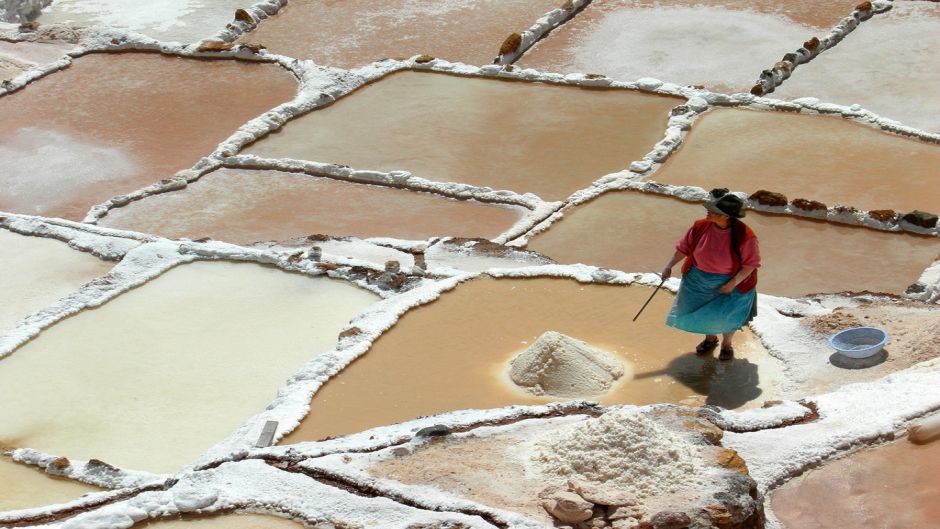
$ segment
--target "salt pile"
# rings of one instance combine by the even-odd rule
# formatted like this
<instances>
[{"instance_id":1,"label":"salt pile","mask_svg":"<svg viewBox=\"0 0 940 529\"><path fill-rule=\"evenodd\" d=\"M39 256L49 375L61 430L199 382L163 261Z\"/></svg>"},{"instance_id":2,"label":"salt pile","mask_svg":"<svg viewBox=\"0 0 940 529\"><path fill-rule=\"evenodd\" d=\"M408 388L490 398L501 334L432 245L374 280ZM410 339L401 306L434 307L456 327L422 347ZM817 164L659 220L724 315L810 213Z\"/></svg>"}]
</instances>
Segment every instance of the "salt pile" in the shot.
<instances>
[{"instance_id":1,"label":"salt pile","mask_svg":"<svg viewBox=\"0 0 940 529\"><path fill-rule=\"evenodd\" d=\"M701 487L705 482L703 478L703 458L698 447L693 445L681 435L668 429L636 411L614 411L595 419L589 419L548 433L531 443L531 463L538 472L550 476L580 479L616 486L624 492L643 498Z\"/></svg>"},{"instance_id":2,"label":"salt pile","mask_svg":"<svg viewBox=\"0 0 940 529\"><path fill-rule=\"evenodd\" d=\"M527 349L514 358L510 364L510 376L513 382L532 394L560 397L579 397L600 395L607 391L615 381L624 375L624 366L610 353L592 347L584 342L554 331L548 331L543 334Z\"/></svg>"}]
</instances>

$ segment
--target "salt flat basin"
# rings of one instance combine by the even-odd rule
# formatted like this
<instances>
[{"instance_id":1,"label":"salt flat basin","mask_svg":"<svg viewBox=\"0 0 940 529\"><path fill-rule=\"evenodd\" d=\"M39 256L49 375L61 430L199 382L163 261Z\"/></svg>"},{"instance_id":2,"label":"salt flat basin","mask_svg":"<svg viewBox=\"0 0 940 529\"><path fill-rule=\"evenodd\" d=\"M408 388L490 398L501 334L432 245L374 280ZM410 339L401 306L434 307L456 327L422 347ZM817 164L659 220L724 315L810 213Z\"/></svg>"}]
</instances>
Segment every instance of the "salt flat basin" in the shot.
<instances>
[{"instance_id":1,"label":"salt flat basin","mask_svg":"<svg viewBox=\"0 0 940 529\"><path fill-rule=\"evenodd\" d=\"M823 101L848 105L857 104L882 116L899 121L905 125L933 132L940 132L940 100L924 87L940 85L940 72L937 67L936 51L940 45L940 34L936 30L940 17L940 5L926 1L897 2L890 11L875 16L837 46L825 52L825 60L816 60L801 66L770 97L789 99L803 97L816 97Z\"/></svg>"},{"instance_id":2,"label":"salt flat basin","mask_svg":"<svg viewBox=\"0 0 940 529\"><path fill-rule=\"evenodd\" d=\"M187 516L182 518L147 520L133 526L136 529L150 528L161 529L299 529L307 526L294 521L274 515L246 514L225 514L221 515Z\"/></svg>"},{"instance_id":3,"label":"salt flat basin","mask_svg":"<svg viewBox=\"0 0 940 529\"><path fill-rule=\"evenodd\" d=\"M75 45L60 43L50 43L28 42L16 43L0 41L0 80L11 80L21 74L39 65L52 62L67 54Z\"/></svg>"},{"instance_id":4,"label":"salt flat basin","mask_svg":"<svg viewBox=\"0 0 940 529\"><path fill-rule=\"evenodd\" d=\"M77 459L97 458L114 465L157 472L174 472L235 430L239 425L270 403L291 374L318 354L331 349L342 326L378 297L343 281L309 277L255 264L220 262L199 262L181 266L95 309L86 310L51 327L0 362L0 438L17 447L28 447Z\"/></svg>"},{"instance_id":5,"label":"salt flat basin","mask_svg":"<svg viewBox=\"0 0 940 529\"><path fill-rule=\"evenodd\" d=\"M52 239L19 235L0 228L0 290L3 300L0 304L0 335L14 328L22 318L51 304L61 298L77 290L84 284L109 272L114 264L99 259L90 254L71 249L65 243Z\"/></svg>"},{"instance_id":6,"label":"salt flat basin","mask_svg":"<svg viewBox=\"0 0 940 529\"><path fill-rule=\"evenodd\" d=\"M91 206L154 183L192 165L208 154L245 122L294 97L296 80L280 66L231 60L198 60L163 56L153 53L90 54L76 59L71 67L46 77L0 99L0 125L6 132L0 142L0 210L82 220Z\"/></svg>"},{"instance_id":7,"label":"salt flat basin","mask_svg":"<svg viewBox=\"0 0 940 529\"><path fill-rule=\"evenodd\" d=\"M857 2L841 1L814 3L801 0L783 2L734 0L711 0L704 2L689 0L658 2L642 1L606 0L593 2L571 21L557 29L527 52L519 62L519 66L562 73L589 72L605 74L621 80L636 80L643 77L652 77L679 84L703 85L711 90L725 92L749 91L762 70L769 67L814 35L822 35L843 17L850 15Z\"/></svg>"},{"instance_id":8,"label":"salt flat basin","mask_svg":"<svg viewBox=\"0 0 940 529\"><path fill-rule=\"evenodd\" d=\"M916 281L926 267L932 263L940 250L940 239L901 232L886 232L792 216L764 214L748 210L745 223L754 229L759 239L762 264L759 273L758 292L784 296L797 297L812 293L866 290L899 294ZM672 254L675 244L695 221L704 218L705 210L700 204L688 203L670 197L636 192L613 192L570 210L563 219L530 241L527 247L564 263L579 262L636 272L659 272ZM625 224L633 227L628 232L622 228ZM675 267L677 277L680 266Z\"/></svg>"},{"instance_id":9,"label":"salt flat basin","mask_svg":"<svg viewBox=\"0 0 940 529\"><path fill-rule=\"evenodd\" d=\"M547 200L561 200L606 174L626 169L632 161L642 158L663 137L669 111L684 100L623 90L596 90L543 84L459 77L434 73L400 72L361 89L333 105L288 122L284 128L247 148L245 152L271 158L293 158L336 163L361 169L404 170L433 181L456 182L536 194Z\"/></svg>"},{"instance_id":10,"label":"salt flat basin","mask_svg":"<svg viewBox=\"0 0 940 529\"><path fill-rule=\"evenodd\" d=\"M140 3L133 0L108 0L104 2L89 2L85 0L55 0L49 7L45 8L38 20L42 25L57 23L86 27L91 26L107 26L131 30L162 41L190 43L216 34L234 19L235 9L251 5L237 0L163 0L147 9L140 9Z\"/></svg>"},{"instance_id":11,"label":"salt flat basin","mask_svg":"<svg viewBox=\"0 0 940 529\"><path fill-rule=\"evenodd\" d=\"M271 52L314 61L321 64L344 68L352 68L390 57L409 57L422 54L475 65L490 64L497 55L503 41L510 33L526 31L543 15L561 5L557 0L491 0L435 2L415 2L411 0L348 0L341 2L298 2L287 5L274 17L264 22L254 31L242 37L239 42L265 45Z\"/></svg>"},{"instance_id":12,"label":"salt flat basin","mask_svg":"<svg viewBox=\"0 0 940 529\"><path fill-rule=\"evenodd\" d=\"M277 171L261 171L234 169L222 169L205 176L182 191L159 194L110 211L100 224L106 226L158 234L172 238L188 237L193 239L208 236L214 239L244 244L261 240L282 240L314 233L368 237L388 236L403 239L422 240L441 235L492 238L507 230L529 210L524 208L450 199L443 196Z\"/></svg>"},{"instance_id":13,"label":"salt flat basin","mask_svg":"<svg viewBox=\"0 0 940 529\"><path fill-rule=\"evenodd\" d=\"M313 399L309 416L281 442L287 444L360 431L364 429L457 409L504 407L513 404L538 404L560 399L533 396L514 386L508 376L508 362L546 331L553 330L587 342L616 356L634 376L625 376L612 387L610 393L597 399L604 404L678 402L691 396L706 395L708 403L737 408L762 395L778 376L771 359L748 330L735 346L740 359L732 363L718 362L715 357L698 357L692 352L701 337L666 327L664 321L673 296L661 291L636 323L629 322L652 292L652 288L581 284L573 280L548 278L508 280L483 277L463 284L428 305L412 310L375 342L370 350L323 386Z\"/></svg>"},{"instance_id":14,"label":"salt flat basin","mask_svg":"<svg viewBox=\"0 0 940 529\"><path fill-rule=\"evenodd\" d=\"M830 462L788 482L771 495L771 505L774 513L786 529L820 529L836 527L899 529L935 526L940 514L940 506L936 501L940 494L940 441L918 446L903 439L887 445L865 450L839 460Z\"/></svg>"},{"instance_id":15,"label":"salt flat basin","mask_svg":"<svg viewBox=\"0 0 940 529\"><path fill-rule=\"evenodd\" d=\"M707 113L694 125L684 143L653 178L661 182L677 185L692 185L705 188L724 187L750 194L760 189L778 191L791 199L806 198L832 205L843 204L866 210L892 209L905 213L914 210L937 211L940 198L937 169L940 165L940 146L883 132L839 117L727 109L720 109Z\"/></svg>"},{"instance_id":16,"label":"salt flat basin","mask_svg":"<svg viewBox=\"0 0 940 529\"><path fill-rule=\"evenodd\" d=\"M52 476L35 467L31 467L13 462L9 457L0 456L0 489L3 493L0 497L0 512L32 508L55 504L65 503L78 498L83 494L100 490L100 489L72 480Z\"/></svg>"}]
</instances>

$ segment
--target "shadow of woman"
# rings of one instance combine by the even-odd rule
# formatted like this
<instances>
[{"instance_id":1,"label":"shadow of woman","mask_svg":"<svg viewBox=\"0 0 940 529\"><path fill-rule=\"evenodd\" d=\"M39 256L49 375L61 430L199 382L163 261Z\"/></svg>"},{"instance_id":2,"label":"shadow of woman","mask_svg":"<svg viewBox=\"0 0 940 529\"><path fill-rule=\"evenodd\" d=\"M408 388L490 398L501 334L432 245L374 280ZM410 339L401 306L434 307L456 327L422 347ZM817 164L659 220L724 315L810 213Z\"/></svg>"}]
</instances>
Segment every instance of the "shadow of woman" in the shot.
<instances>
[{"instance_id":1,"label":"shadow of woman","mask_svg":"<svg viewBox=\"0 0 940 529\"><path fill-rule=\"evenodd\" d=\"M660 370L635 374L634 378L639 379L667 375L699 394L707 396L706 404L718 406L729 409L737 408L755 399L761 395L757 365L744 358L736 358L730 361L719 361L712 355L698 355L693 352L681 355L672 360L668 366Z\"/></svg>"}]
</instances>

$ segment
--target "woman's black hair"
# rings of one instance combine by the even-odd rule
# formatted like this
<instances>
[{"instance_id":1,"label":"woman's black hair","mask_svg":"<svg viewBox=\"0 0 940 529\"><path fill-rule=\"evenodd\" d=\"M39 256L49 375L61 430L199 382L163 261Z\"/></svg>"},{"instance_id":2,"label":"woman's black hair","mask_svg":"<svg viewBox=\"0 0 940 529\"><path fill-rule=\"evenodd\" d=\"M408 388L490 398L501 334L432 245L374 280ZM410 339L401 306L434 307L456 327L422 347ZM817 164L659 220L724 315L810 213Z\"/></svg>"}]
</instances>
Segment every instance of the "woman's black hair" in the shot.
<instances>
[{"instance_id":1,"label":"woman's black hair","mask_svg":"<svg viewBox=\"0 0 940 529\"><path fill-rule=\"evenodd\" d=\"M733 217L729 217L730 222L729 224L729 228L731 231L731 247L734 254L737 258L738 267L740 268L742 265L742 257L740 251L739 243L737 239L738 231L738 223L740 222L737 218Z\"/></svg>"}]
</instances>

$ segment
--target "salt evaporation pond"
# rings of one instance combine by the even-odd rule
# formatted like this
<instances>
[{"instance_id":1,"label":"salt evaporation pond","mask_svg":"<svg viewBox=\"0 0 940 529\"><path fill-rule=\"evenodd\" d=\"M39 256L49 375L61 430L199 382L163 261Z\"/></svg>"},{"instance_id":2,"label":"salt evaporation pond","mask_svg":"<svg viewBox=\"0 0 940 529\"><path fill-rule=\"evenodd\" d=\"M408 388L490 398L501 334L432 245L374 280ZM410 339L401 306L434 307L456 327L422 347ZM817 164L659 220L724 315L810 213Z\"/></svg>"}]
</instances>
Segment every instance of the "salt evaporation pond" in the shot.
<instances>
[{"instance_id":1,"label":"salt evaporation pond","mask_svg":"<svg viewBox=\"0 0 940 529\"><path fill-rule=\"evenodd\" d=\"M555 30L526 53L518 64L523 67L562 73L577 72L601 73L624 81L650 77L683 85L703 85L711 90L727 92L749 91L761 72L814 35L822 35L843 17L851 15L855 2L828 2L822 5L803 1L769 2L725 1L715 0L702 3L693 1L641 2L618 0L595 0L572 20Z\"/></svg>"},{"instance_id":2,"label":"salt evaporation pond","mask_svg":"<svg viewBox=\"0 0 940 529\"><path fill-rule=\"evenodd\" d=\"M6 168L0 176L0 210L82 220L91 206L146 186L192 166L247 121L294 97L297 86L293 76L277 65L230 60L199 60L163 56L153 53L91 54L76 59L71 67L45 77L16 92L0 98L0 125L6 133L0 141L0 163Z\"/></svg>"},{"instance_id":3,"label":"salt evaporation pond","mask_svg":"<svg viewBox=\"0 0 940 529\"><path fill-rule=\"evenodd\" d=\"M925 445L915 445L903 439L887 445L863 450L842 459L830 462L788 482L772 494L770 502L774 513L787 529L829 529L835 527L849 527L891 529L905 529L935 527L940 517L940 504L936 501L940 494L940 441Z\"/></svg>"},{"instance_id":4,"label":"salt evaporation pond","mask_svg":"<svg viewBox=\"0 0 940 529\"><path fill-rule=\"evenodd\" d=\"M71 249L65 243L52 239L19 235L0 228L0 289L4 301L0 306L0 335L14 328L21 319L34 312L77 290L87 282L107 274L114 265L90 254Z\"/></svg>"},{"instance_id":5,"label":"salt evaporation pond","mask_svg":"<svg viewBox=\"0 0 940 529\"><path fill-rule=\"evenodd\" d=\"M882 116L922 130L940 133L940 101L932 87L940 86L940 75L936 51L940 46L940 33L936 30L940 22L940 6L936 2L920 1L893 2L892 9L867 21L837 46L825 52L823 56L797 69L791 77L775 90L771 97L786 99L813 97L823 101L845 105L857 104Z\"/></svg>"},{"instance_id":6,"label":"salt evaporation pond","mask_svg":"<svg viewBox=\"0 0 940 529\"><path fill-rule=\"evenodd\" d=\"M66 54L74 45L62 43L15 43L0 41L0 80L11 80L21 74L35 66L55 61Z\"/></svg>"},{"instance_id":7,"label":"salt evaporation pond","mask_svg":"<svg viewBox=\"0 0 940 529\"><path fill-rule=\"evenodd\" d=\"M891 209L904 213L917 209L939 213L940 189L937 184L937 169L940 165L940 146L884 132L837 117L771 112L720 109L709 112L696 123L680 148L653 177L656 181L677 185L692 185L705 188L724 187L749 194L761 189L783 193L790 199L801 198L815 200L829 205L842 204L865 210Z\"/></svg>"},{"instance_id":8,"label":"salt evaporation pond","mask_svg":"<svg viewBox=\"0 0 940 529\"><path fill-rule=\"evenodd\" d=\"M546 200L560 200L608 173L620 171L644 156L663 136L669 111L684 100L623 90L597 90L533 83L467 78L438 74L407 72L391 75L342 99L335 104L288 122L279 132L269 135L245 150L249 153L270 158L290 158L336 163L360 169L410 171L414 175L434 181L463 183L535 194Z\"/></svg>"},{"instance_id":9,"label":"salt evaporation pond","mask_svg":"<svg viewBox=\"0 0 940 529\"><path fill-rule=\"evenodd\" d=\"M869 290L879 292L900 294L922 274L940 253L940 242L937 238L906 233L887 232L785 215L776 215L748 211L744 220L758 235L763 265L759 272L758 292L782 296L797 297L813 293ZM533 238L526 247L564 263L586 263L632 272L660 272L674 249L675 244L695 221L704 218L705 211L701 204L688 203L669 197L637 192L612 192L570 210L549 230ZM624 225L635 226L630 231L623 230ZM678 275L679 265L673 270Z\"/></svg>"},{"instance_id":10,"label":"salt evaporation pond","mask_svg":"<svg viewBox=\"0 0 940 529\"><path fill-rule=\"evenodd\" d=\"M145 10L137 0L108 0L93 2L86 0L56 0L44 9L37 21L43 25L56 23L82 27L95 26L107 26L130 30L166 42L191 43L216 34L234 19L235 10L250 5L241 0L162 0L158 2L149 2Z\"/></svg>"},{"instance_id":11,"label":"salt evaporation pond","mask_svg":"<svg viewBox=\"0 0 940 529\"><path fill-rule=\"evenodd\" d=\"M136 529L272 529L299 529L307 526L298 522L277 516L271 515L249 514L224 514L220 515L190 516L174 519L160 519L148 520L132 526Z\"/></svg>"},{"instance_id":12,"label":"salt evaporation pond","mask_svg":"<svg viewBox=\"0 0 940 529\"><path fill-rule=\"evenodd\" d=\"M325 384L312 400L310 414L281 443L295 443L355 432L420 416L467 408L493 408L516 404L536 404L569 398L536 397L514 386L507 375L509 362L546 331L557 331L607 351L625 363L627 374L614 384L608 394L590 398L606 404L676 402L698 395L707 396L706 402L735 409L759 397L770 398L764 392L780 376L773 361L749 331L737 337L735 362L720 362L713 356L697 356L692 352L701 337L666 327L663 322L673 298L665 292L656 297L635 324L629 321L653 291L643 286L582 284L570 279L545 278L509 280L484 277L465 283L426 306L415 308L376 341L368 352Z\"/></svg>"},{"instance_id":13,"label":"salt evaporation pond","mask_svg":"<svg viewBox=\"0 0 940 529\"><path fill-rule=\"evenodd\" d=\"M256 30L242 37L240 42L265 45L271 52L343 68L352 68L390 57L410 57L421 54L474 65L490 64L497 55L503 41L510 33L528 30L543 14L561 6L560 0L462 0L443 2L416 2L412 0L346 0L342 2L293 2L284 7L276 16L263 22Z\"/></svg>"},{"instance_id":14,"label":"salt evaporation pond","mask_svg":"<svg viewBox=\"0 0 940 529\"><path fill-rule=\"evenodd\" d=\"M88 309L51 327L0 362L0 438L7 443L77 459L97 458L114 465L158 472L175 472L234 431L238 426L271 402L288 377L314 356L332 348L341 329L356 314L379 298L344 281L309 277L255 264L220 262L199 262L179 267L94 309Z\"/></svg>"},{"instance_id":15,"label":"salt evaporation pond","mask_svg":"<svg viewBox=\"0 0 940 529\"><path fill-rule=\"evenodd\" d=\"M99 489L76 481L52 476L35 467L19 464L4 456L0 456L0 488L3 492L0 496L0 512L24 509L69 502L86 493L98 491Z\"/></svg>"},{"instance_id":16,"label":"salt evaporation pond","mask_svg":"<svg viewBox=\"0 0 940 529\"><path fill-rule=\"evenodd\" d=\"M203 177L182 191L159 194L111 211L99 224L106 226L157 234L172 238L186 237L193 239L208 236L214 239L243 244L261 240L282 240L315 233L362 237L393 237L402 239L423 240L444 234L469 237L494 238L511 227L528 210L520 207L489 205L481 202L456 200L437 195L335 180L285 172L232 169L221 169Z\"/></svg>"}]
</instances>

